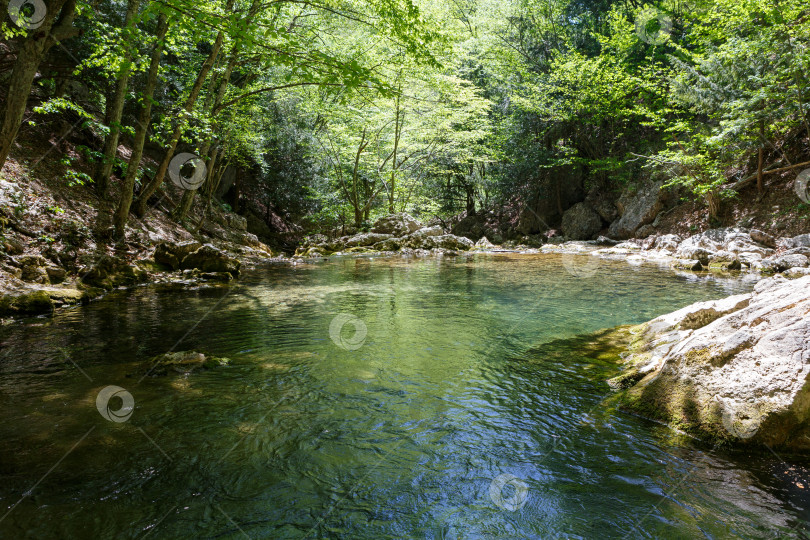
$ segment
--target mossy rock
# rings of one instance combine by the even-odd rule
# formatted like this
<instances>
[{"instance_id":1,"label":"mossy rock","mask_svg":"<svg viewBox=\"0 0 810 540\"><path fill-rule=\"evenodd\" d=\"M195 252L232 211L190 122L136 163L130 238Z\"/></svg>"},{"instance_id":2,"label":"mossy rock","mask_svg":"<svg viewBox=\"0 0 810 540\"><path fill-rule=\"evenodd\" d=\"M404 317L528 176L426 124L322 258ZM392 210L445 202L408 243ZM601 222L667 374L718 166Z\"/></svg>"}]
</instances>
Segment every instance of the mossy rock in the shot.
<instances>
[{"instance_id":1,"label":"mossy rock","mask_svg":"<svg viewBox=\"0 0 810 540\"><path fill-rule=\"evenodd\" d=\"M18 295L3 295L0 299L0 315L35 315L52 313L54 309L53 301L46 291L40 290L31 290Z\"/></svg>"},{"instance_id":2,"label":"mossy rock","mask_svg":"<svg viewBox=\"0 0 810 540\"><path fill-rule=\"evenodd\" d=\"M374 250L367 247L359 246L355 247L349 248L344 251L344 253L350 254L367 253L374 252Z\"/></svg>"},{"instance_id":3,"label":"mossy rock","mask_svg":"<svg viewBox=\"0 0 810 540\"><path fill-rule=\"evenodd\" d=\"M742 263L738 260L733 260L731 261L724 260L720 261L714 261L710 262L709 267L709 271L714 272L736 272L742 270Z\"/></svg>"},{"instance_id":4,"label":"mossy rock","mask_svg":"<svg viewBox=\"0 0 810 540\"><path fill-rule=\"evenodd\" d=\"M186 374L228 365L231 361L226 358L217 357L196 351L183 351L179 352L172 352L166 353L152 357L147 363L142 370L142 374L150 376L164 376L173 373Z\"/></svg>"}]
</instances>

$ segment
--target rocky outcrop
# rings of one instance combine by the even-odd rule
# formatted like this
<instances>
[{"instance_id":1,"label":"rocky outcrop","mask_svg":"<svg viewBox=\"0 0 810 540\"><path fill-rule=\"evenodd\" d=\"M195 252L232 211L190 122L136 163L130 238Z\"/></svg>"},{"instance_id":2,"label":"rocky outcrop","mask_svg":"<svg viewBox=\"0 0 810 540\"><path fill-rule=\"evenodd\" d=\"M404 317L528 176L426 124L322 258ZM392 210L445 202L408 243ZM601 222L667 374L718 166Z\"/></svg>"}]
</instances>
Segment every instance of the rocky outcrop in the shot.
<instances>
[{"instance_id":1,"label":"rocky outcrop","mask_svg":"<svg viewBox=\"0 0 810 540\"><path fill-rule=\"evenodd\" d=\"M756 242L750 232L739 228L721 228L707 231L701 234L695 235L683 241L675 252L676 258L699 260L705 266L715 265L735 268L739 269L744 265L748 267L756 266L764 258L773 254L775 250ZM755 233L757 237L767 241L767 239Z\"/></svg>"},{"instance_id":2,"label":"rocky outcrop","mask_svg":"<svg viewBox=\"0 0 810 540\"><path fill-rule=\"evenodd\" d=\"M810 248L810 234L804 234L792 238L786 239L782 239L776 243L779 245L777 246L786 249L792 249L804 247L805 248Z\"/></svg>"},{"instance_id":3,"label":"rocky outcrop","mask_svg":"<svg viewBox=\"0 0 810 540\"><path fill-rule=\"evenodd\" d=\"M174 270L180 269L180 264L183 259L191 253L201 248L203 245L195 241L178 243L162 242L157 245L155 250L154 257L155 262L165 265Z\"/></svg>"},{"instance_id":4,"label":"rocky outcrop","mask_svg":"<svg viewBox=\"0 0 810 540\"><path fill-rule=\"evenodd\" d=\"M246 230L260 238L271 238L274 233L266 221L252 213L247 213L245 217L246 221Z\"/></svg>"},{"instance_id":5,"label":"rocky outcrop","mask_svg":"<svg viewBox=\"0 0 810 540\"><path fill-rule=\"evenodd\" d=\"M602 228L602 220L599 214L589 205L583 202L575 205L565 212L563 216L561 228L564 236L571 240L589 240L595 237Z\"/></svg>"},{"instance_id":6,"label":"rocky outcrop","mask_svg":"<svg viewBox=\"0 0 810 540\"><path fill-rule=\"evenodd\" d=\"M379 219L374 224L370 232L399 237L405 236L422 228L422 225L413 217L406 213L398 213L389 215Z\"/></svg>"},{"instance_id":7,"label":"rocky outcrop","mask_svg":"<svg viewBox=\"0 0 810 540\"><path fill-rule=\"evenodd\" d=\"M737 228L722 228L711 230L683 239L676 235L654 235L643 240L631 239L615 246L596 250L594 255L614 258L634 254L641 258L660 261L668 259L672 261L672 266L681 269L728 271L748 270L767 275L771 274L782 273L798 276L810 274L810 248L802 247L787 249L783 246L801 245L802 237L777 239L760 231ZM778 245L777 249L770 248L767 244Z\"/></svg>"},{"instance_id":8,"label":"rocky outcrop","mask_svg":"<svg viewBox=\"0 0 810 540\"><path fill-rule=\"evenodd\" d=\"M424 227L412 217L407 214L395 214L379 219L371 232L342 237L331 241L319 235L308 238L302 247L297 250L296 257L323 257L330 254L340 253L392 252L408 250L468 251L474 247L473 240L449 234L439 225Z\"/></svg>"},{"instance_id":9,"label":"rocky outcrop","mask_svg":"<svg viewBox=\"0 0 810 540\"><path fill-rule=\"evenodd\" d=\"M248 225L247 218L234 213L228 213L225 217L227 226L234 230L243 231L247 231Z\"/></svg>"},{"instance_id":10,"label":"rocky outcrop","mask_svg":"<svg viewBox=\"0 0 810 540\"><path fill-rule=\"evenodd\" d=\"M226 280L222 274L226 273L234 277L239 277L241 262L210 244L203 245L198 242L190 242L176 243L162 242L157 246L153 257L156 263L166 266L173 270L197 270L208 275L208 280L222 281Z\"/></svg>"},{"instance_id":11,"label":"rocky outcrop","mask_svg":"<svg viewBox=\"0 0 810 540\"><path fill-rule=\"evenodd\" d=\"M487 239L487 237L482 237L479 241L475 243L474 247L477 249L483 249L481 250L491 249L495 247L494 244Z\"/></svg>"},{"instance_id":12,"label":"rocky outcrop","mask_svg":"<svg viewBox=\"0 0 810 540\"><path fill-rule=\"evenodd\" d=\"M657 215L664 209L669 194L663 188L663 182L659 181L642 187L635 193L625 192L619 199L616 204L622 217L610 224L609 235L614 238L625 239L632 238L642 226L653 223Z\"/></svg>"},{"instance_id":13,"label":"rocky outcrop","mask_svg":"<svg viewBox=\"0 0 810 540\"><path fill-rule=\"evenodd\" d=\"M234 277L239 277L241 262L219 250L212 245L206 244L185 256L180 263L180 268L184 270L189 269L197 269L204 273L218 273L225 272L230 274Z\"/></svg>"},{"instance_id":14,"label":"rocky outcrop","mask_svg":"<svg viewBox=\"0 0 810 540\"><path fill-rule=\"evenodd\" d=\"M670 424L689 433L721 442L728 441L747 444L766 444L771 447L800 451L810 451L810 275L796 280L777 277L764 280L757 284L753 293L710 302L699 303L658 318L638 328L625 373L610 382L615 388L627 388L618 396L622 406Z\"/></svg>"},{"instance_id":15,"label":"rocky outcrop","mask_svg":"<svg viewBox=\"0 0 810 540\"><path fill-rule=\"evenodd\" d=\"M80 280L83 285L108 290L121 286L129 286L147 281L148 277L147 272L141 268L128 262L109 255L102 255L91 260L80 270L81 276Z\"/></svg>"},{"instance_id":16,"label":"rocky outcrop","mask_svg":"<svg viewBox=\"0 0 810 540\"><path fill-rule=\"evenodd\" d=\"M515 231L510 231L510 225L507 220L491 211L482 211L472 215L466 215L453 225L451 231L453 235L466 237L475 242L479 240L485 236L496 244L502 244L506 238L514 237Z\"/></svg>"},{"instance_id":17,"label":"rocky outcrop","mask_svg":"<svg viewBox=\"0 0 810 540\"><path fill-rule=\"evenodd\" d=\"M466 216L453 226L452 233L459 236L463 236L475 241L483 237L486 233L486 217L480 214Z\"/></svg>"},{"instance_id":18,"label":"rocky outcrop","mask_svg":"<svg viewBox=\"0 0 810 540\"><path fill-rule=\"evenodd\" d=\"M616 205L617 195L601 186L595 186L588 194L585 201L600 217L606 223L611 223L619 218L619 211Z\"/></svg>"},{"instance_id":19,"label":"rocky outcrop","mask_svg":"<svg viewBox=\"0 0 810 540\"><path fill-rule=\"evenodd\" d=\"M343 242L344 250L345 248L364 247L373 246L373 245L390 239L394 237L394 235L381 233L363 233L350 237Z\"/></svg>"},{"instance_id":20,"label":"rocky outcrop","mask_svg":"<svg viewBox=\"0 0 810 540\"><path fill-rule=\"evenodd\" d=\"M413 249L431 250L436 249L443 250L466 251L474 248L474 243L470 239L449 234L441 235L412 236L405 238L405 244L409 247Z\"/></svg>"}]
</instances>

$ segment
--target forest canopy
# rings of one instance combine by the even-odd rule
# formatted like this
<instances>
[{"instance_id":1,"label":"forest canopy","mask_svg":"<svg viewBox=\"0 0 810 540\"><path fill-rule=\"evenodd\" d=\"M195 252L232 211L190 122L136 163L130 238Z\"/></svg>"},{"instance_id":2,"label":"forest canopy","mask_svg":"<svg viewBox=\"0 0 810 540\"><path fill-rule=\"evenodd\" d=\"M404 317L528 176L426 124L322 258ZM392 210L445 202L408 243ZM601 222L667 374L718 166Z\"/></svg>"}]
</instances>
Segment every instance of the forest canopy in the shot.
<instances>
[{"instance_id":1,"label":"forest canopy","mask_svg":"<svg viewBox=\"0 0 810 540\"><path fill-rule=\"evenodd\" d=\"M767 170L793 165L810 135L810 8L804 0L621 1L605 0L326 0L319 2L296 0L172 0L87 3L79 0L4 0L3 44L0 77L6 90L0 125L0 163L5 162L22 125L42 121L52 113L66 112L100 141L85 150L94 165L93 174L65 174L95 189L101 198L115 196L115 232L124 235L128 213L144 214L180 155L194 155L180 175L191 180L173 214L182 222L194 204L211 206L226 167L237 168L246 180L229 204L239 207L241 198L319 230L349 224L361 227L380 215L401 211L440 217L544 199L562 215L561 190L571 184L611 191L655 176L706 203L712 216L722 201L753 181L761 191ZM142 159L147 144L158 144L165 154L155 168ZM32 90L40 99L31 115L25 113ZM123 141L133 150L126 161L116 151Z\"/></svg>"}]
</instances>

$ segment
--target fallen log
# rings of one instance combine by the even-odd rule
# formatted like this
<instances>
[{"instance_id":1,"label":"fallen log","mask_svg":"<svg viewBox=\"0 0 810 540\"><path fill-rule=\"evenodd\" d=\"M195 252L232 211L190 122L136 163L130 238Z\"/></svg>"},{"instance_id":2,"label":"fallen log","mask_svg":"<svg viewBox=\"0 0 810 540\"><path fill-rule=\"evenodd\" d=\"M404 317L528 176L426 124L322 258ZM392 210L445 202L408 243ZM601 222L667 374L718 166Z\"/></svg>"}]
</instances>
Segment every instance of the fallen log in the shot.
<instances>
[{"instance_id":1,"label":"fallen log","mask_svg":"<svg viewBox=\"0 0 810 540\"><path fill-rule=\"evenodd\" d=\"M810 161L775 169L774 168L770 168L763 171L763 175L769 175L801 167L810 166ZM740 191L748 185L757 179L759 173L755 173L744 179L739 181L729 188L736 191Z\"/></svg>"}]
</instances>

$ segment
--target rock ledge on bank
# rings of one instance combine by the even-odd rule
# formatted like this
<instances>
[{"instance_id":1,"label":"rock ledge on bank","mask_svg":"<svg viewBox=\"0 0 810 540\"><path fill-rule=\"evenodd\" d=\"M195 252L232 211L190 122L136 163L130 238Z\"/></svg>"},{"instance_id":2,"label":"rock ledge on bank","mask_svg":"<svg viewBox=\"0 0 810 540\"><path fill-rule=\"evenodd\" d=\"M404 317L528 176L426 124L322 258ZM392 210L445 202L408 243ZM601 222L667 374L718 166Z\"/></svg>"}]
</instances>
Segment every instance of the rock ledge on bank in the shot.
<instances>
[{"instance_id":1,"label":"rock ledge on bank","mask_svg":"<svg viewBox=\"0 0 810 540\"><path fill-rule=\"evenodd\" d=\"M777 276L759 282L751 294L734 296L721 300L698 303L653 320L633 331L634 337L624 373L609 382L616 388L623 389L618 398L623 407L669 424L688 433L719 442L759 445L805 453L810 450L810 276L792 280Z\"/></svg>"}]
</instances>

